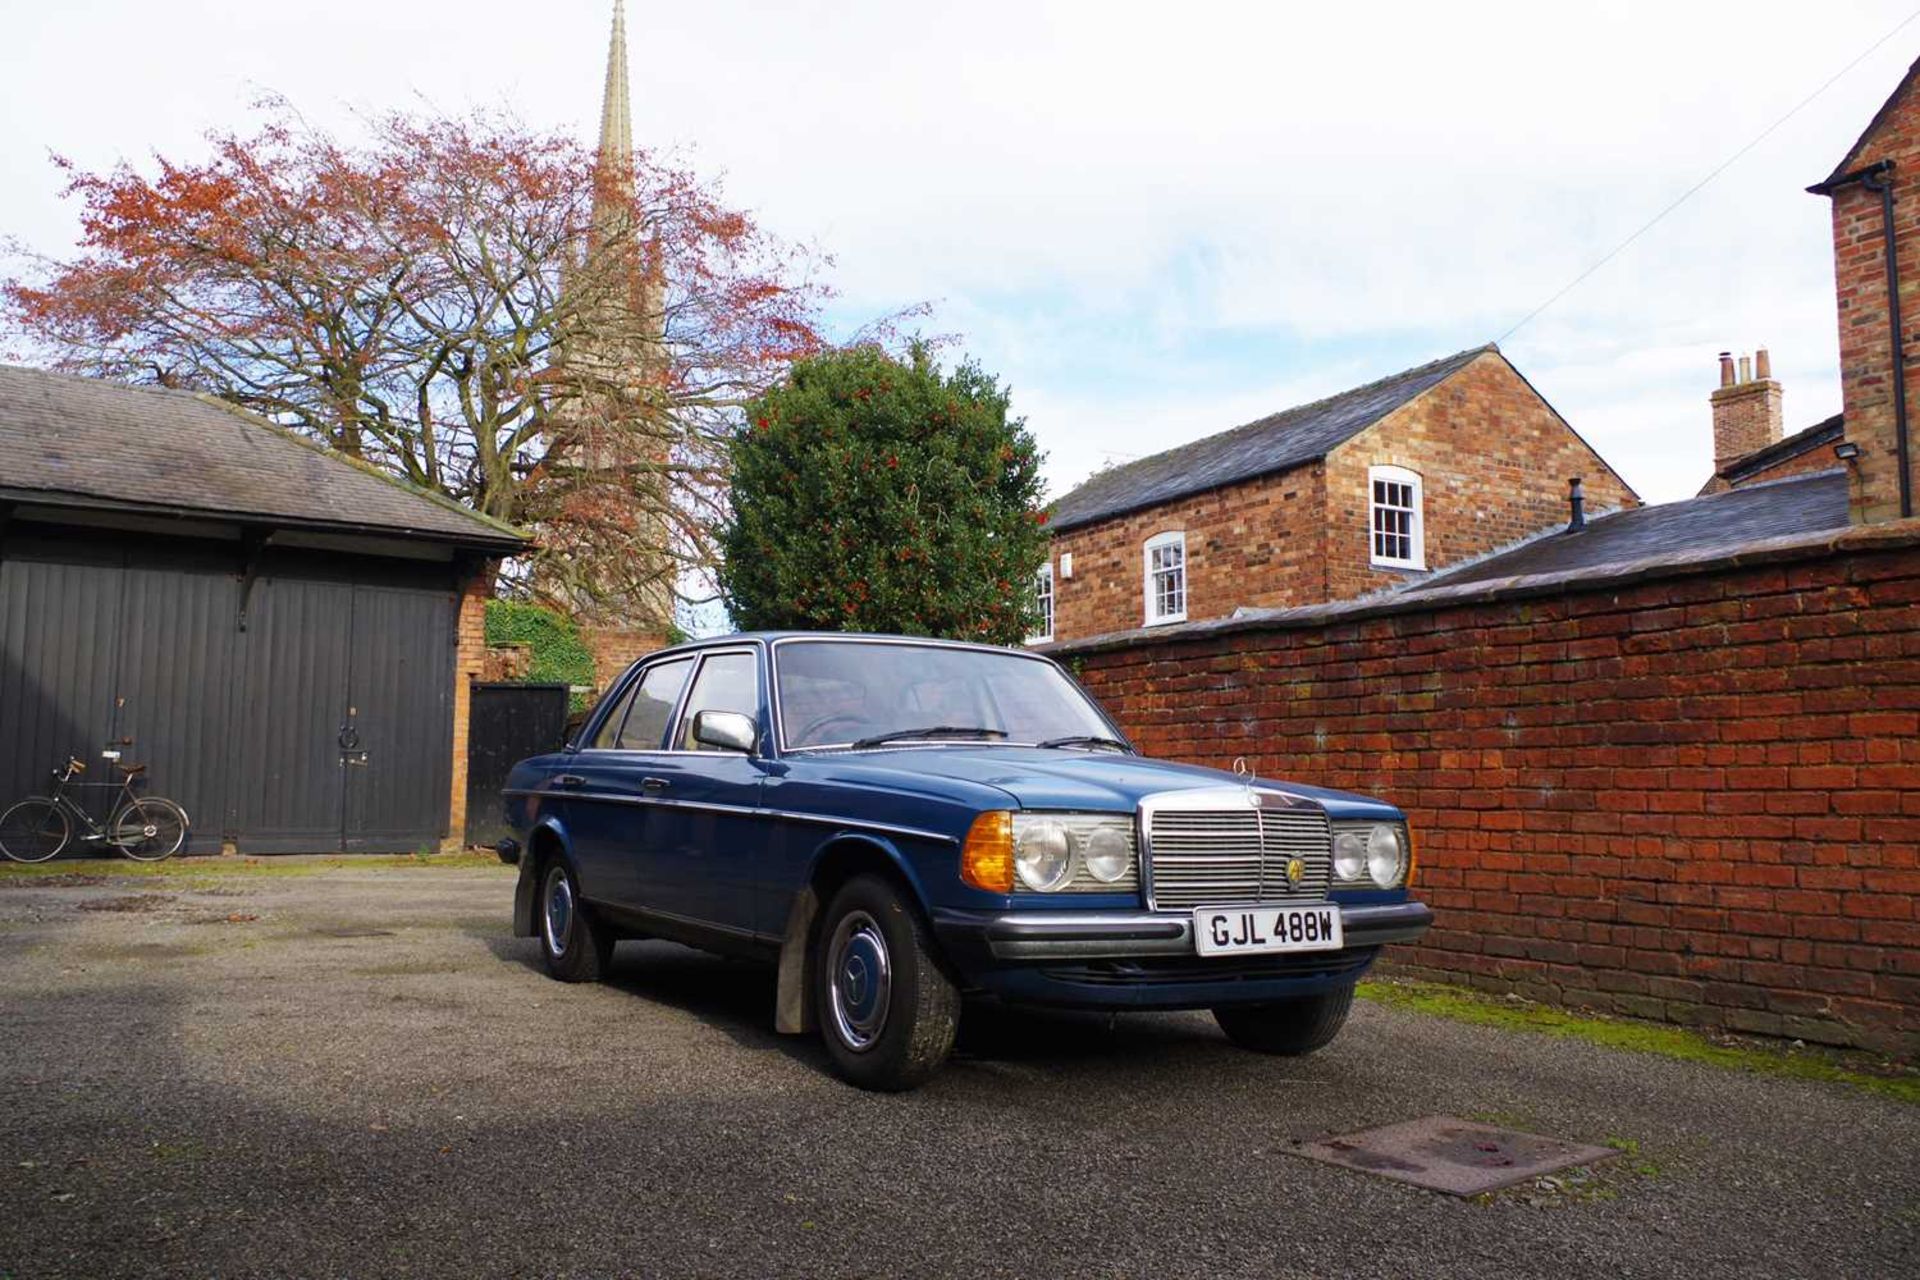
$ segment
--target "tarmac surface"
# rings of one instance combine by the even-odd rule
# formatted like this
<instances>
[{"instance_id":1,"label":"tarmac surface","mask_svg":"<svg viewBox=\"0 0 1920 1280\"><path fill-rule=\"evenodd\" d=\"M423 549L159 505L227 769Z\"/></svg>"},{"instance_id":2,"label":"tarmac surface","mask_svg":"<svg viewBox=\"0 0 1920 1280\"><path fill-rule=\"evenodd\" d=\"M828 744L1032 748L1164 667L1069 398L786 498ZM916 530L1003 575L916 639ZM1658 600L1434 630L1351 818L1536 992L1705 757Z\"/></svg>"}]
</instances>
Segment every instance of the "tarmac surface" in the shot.
<instances>
[{"instance_id":1,"label":"tarmac surface","mask_svg":"<svg viewBox=\"0 0 1920 1280\"><path fill-rule=\"evenodd\" d=\"M1920 1109L1851 1087L1748 1074L1362 1003L1339 1040L1307 1060L1268 1059L1233 1049L1204 1014L1095 1019L970 1010L957 1059L917 1094L869 1096L837 1081L815 1041L772 1033L772 973L660 943L622 944L610 984L566 987L543 976L533 944L508 937L509 868L287 868L314 873L105 880L108 863L74 879L0 881L0 1276L671 1276L1908 1276L1920 1273ZM1291 1155L1293 1144L1441 1113L1627 1150L1619 1159L1472 1200L1438 1194Z\"/></svg>"}]
</instances>

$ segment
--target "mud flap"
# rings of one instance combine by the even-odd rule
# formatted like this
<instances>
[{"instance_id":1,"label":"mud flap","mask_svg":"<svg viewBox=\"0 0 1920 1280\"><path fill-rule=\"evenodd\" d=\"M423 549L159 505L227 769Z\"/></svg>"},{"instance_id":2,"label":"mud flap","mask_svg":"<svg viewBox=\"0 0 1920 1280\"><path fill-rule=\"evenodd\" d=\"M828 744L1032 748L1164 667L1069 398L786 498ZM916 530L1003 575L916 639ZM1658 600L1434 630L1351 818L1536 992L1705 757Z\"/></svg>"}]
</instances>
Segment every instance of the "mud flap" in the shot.
<instances>
[{"instance_id":1,"label":"mud flap","mask_svg":"<svg viewBox=\"0 0 1920 1280\"><path fill-rule=\"evenodd\" d=\"M810 959L810 942L812 927L820 909L820 901L812 885L807 885L796 894L788 918L780 951L776 992L776 1032L783 1034L803 1034L815 1030L817 1026L808 990L807 969Z\"/></svg>"}]
</instances>

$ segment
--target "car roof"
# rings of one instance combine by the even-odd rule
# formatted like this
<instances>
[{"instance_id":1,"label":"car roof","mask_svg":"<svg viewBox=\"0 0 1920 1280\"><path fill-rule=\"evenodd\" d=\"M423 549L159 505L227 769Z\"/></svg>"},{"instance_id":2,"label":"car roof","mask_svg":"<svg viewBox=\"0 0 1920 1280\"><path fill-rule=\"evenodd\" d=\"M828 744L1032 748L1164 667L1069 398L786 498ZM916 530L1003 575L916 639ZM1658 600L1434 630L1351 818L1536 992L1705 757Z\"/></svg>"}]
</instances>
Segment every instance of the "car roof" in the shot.
<instances>
[{"instance_id":1,"label":"car roof","mask_svg":"<svg viewBox=\"0 0 1920 1280\"><path fill-rule=\"evenodd\" d=\"M884 633L769 630L732 633L686 641L648 654L646 660L652 660L668 654L693 652L743 643L773 644L792 640L883 642L936 646L1017 655L1050 662L1045 656L1022 648L925 636L916 636Z\"/></svg>"}]
</instances>

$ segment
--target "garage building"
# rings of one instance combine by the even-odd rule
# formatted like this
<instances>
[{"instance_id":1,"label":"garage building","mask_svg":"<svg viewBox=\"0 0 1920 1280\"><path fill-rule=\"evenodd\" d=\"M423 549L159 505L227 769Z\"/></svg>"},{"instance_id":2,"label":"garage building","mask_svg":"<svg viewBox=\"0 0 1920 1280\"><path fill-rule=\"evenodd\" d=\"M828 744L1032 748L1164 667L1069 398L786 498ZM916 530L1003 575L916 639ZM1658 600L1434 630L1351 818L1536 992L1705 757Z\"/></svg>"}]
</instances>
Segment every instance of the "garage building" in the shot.
<instances>
[{"instance_id":1,"label":"garage building","mask_svg":"<svg viewBox=\"0 0 1920 1280\"><path fill-rule=\"evenodd\" d=\"M526 545L520 532L338 455L210 396L0 366L0 805L45 788L49 771L71 754L89 763L88 781L108 781L101 750L126 741L125 758L148 765L148 790L181 802L192 819L192 852L233 846L243 853L416 850L438 846L464 825L467 686L482 664L484 602L497 560Z\"/></svg>"}]
</instances>

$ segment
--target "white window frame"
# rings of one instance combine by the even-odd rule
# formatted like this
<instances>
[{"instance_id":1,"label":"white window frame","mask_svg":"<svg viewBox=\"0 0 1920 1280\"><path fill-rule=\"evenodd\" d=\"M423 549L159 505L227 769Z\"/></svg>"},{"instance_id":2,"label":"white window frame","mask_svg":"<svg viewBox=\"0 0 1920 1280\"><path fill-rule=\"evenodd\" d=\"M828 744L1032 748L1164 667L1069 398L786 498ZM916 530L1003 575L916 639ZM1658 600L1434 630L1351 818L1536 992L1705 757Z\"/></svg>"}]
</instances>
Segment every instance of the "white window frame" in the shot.
<instances>
[{"instance_id":1,"label":"white window frame","mask_svg":"<svg viewBox=\"0 0 1920 1280\"><path fill-rule=\"evenodd\" d=\"M1150 626L1181 622L1187 620L1190 583L1184 531L1167 531L1150 538L1143 546L1144 625ZM1170 571L1179 574L1178 590L1180 605L1179 610L1159 612L1160 594L1156 587L1155 552L1171 547L1178 549L1179 561Z\"/></svg>"},{"instance_id":2,"label":"white window frame","mask_svg":"<svg viewBox=\"0 0 1920 1280\"><path fill-rule=\"evenodd\" d=\"M1371 565L1378 567L1426 570L1425 548L1424 487L1422 477L1414 471L1394 465L1369 466L1367 477L1367 520L1365 532ZM1378 512L1382 510L1409 512L1408 531L1411 555L1405 559L1381 554L1378 544ZM1380 503L1377 498L1377 486L1382 483L1407 486L1410 491L1408 507Z\"/></svg>"},{"instance_id":3,"label":"white window frame","mask_svg":"<svg viewBox=\"0 0 1920 1280\"><path fill-rule=\"evenodd\" d=\"M1035 574L1037 594L1041 609L1041 629L1027 637L1027 644L1050 643L1054 639L1056 602L1054 568L1051 556Z\"/></svg>"}]
</instances>

